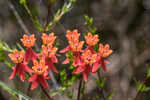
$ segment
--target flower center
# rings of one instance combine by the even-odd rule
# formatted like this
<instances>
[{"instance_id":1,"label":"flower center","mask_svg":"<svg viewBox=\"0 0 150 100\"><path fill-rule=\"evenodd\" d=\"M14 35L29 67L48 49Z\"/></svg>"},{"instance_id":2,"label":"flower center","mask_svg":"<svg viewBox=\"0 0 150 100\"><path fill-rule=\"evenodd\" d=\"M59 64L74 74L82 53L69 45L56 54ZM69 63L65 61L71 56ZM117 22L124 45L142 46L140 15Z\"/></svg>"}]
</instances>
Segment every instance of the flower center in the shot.
<instances>
[{"instance_id":1,"label":"flower center","mask_svg":"<svg viewBox=\"0 0 150 100\"><path fill-rule=\"evenodd\" d=\"M29 39L25 40L29 43L32 41Z\"/></svg>"}]
</instances>

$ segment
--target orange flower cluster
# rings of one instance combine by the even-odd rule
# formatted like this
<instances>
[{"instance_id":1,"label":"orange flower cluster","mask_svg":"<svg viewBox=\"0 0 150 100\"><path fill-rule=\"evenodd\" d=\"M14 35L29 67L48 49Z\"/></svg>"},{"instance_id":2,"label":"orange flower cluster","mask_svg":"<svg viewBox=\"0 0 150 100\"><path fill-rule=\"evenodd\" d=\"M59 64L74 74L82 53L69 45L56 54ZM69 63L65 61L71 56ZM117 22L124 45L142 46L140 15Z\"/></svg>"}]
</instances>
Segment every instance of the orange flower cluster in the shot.
<instances>
[{"instance_id":1,"label":"orange flower cluster","mask_svg":"<svg viewBox=\"0 0 150 100\"><path fill-rule=\"evenodd\" d=\"M105 60L103 59L107 57L114 51L110 50L110 47L107 43L104 47L100 42L99 46L99 50L97 51L94 50L93 47L98 44L99 40L99 36L96 34L97 35L93 35L90 33L84 37L86 42L87 46L84 50L82 50L84 43L84 41L79 41L80 32L79 34L77 30L72 30L74 31L67 30L66 35L66 37L68 41L69 45L64 49L60 51L60 53L64 53L70 51L74 52L73 53L73 63L72 63L76 69L72 72L75 74L83 73L83 78L86 82L88 79L89 73L91 72L93 74L98 70L100 66L102 67L105 72L106 72L106 64L109 62ZM69 62L69 58L65 58L67 59L62 63L64 64L68 64Z\"/></svg>"},{"instance_id":2,"label":"orange flower cluster","mask_svg":"<svg viewBox=\"0 0 150 100\"><path fill-rule=\"evenodd\" d=\"M21 40L22 44L26 47L25 53L24 51L20 51L14 50L14 52L13 53L8 55L12 61L16 64L13 68L13 71L9 79L13 79L16 74L18 74L20 78L24 83L25 77L25 73L29 73L31 76L28 81L33 83L32 84L31 89L35 89L38 85L39 84L43 86L45 88L49 88L48 84L45 80L50 78L49 74L48 74L50 70L55 71L53 72L58 73L58 71L54 65L54 63L58 63L57 57L55 57L60 55L56 54L56 53L58 49L57 48L53 46L56 39L56 35L55 37L53 32L49 34L43 33L41 37L43 43L41 47L41 49L42 49L40 53L36 53L32 48L35 44L36 39L33 33L31 36L24 35L22 39ZM81 41L79 40L80 34L77 29L76 29L72 31L68 30L66 32L66 37L68 41L68 46L62 50L61 49L60 53L64 53L70 51L73 53L73 62L70 62L74 65L75 69L72 74L78 74L83 73L83 77L84 81L87 81L88 79L89 74L91 73L93 74L97 72L100 67L102 67L105 73L106 71L106 65L109 62L104 59L109 56L113 52L108 44L104 45L100 43L98 51L96 51L92 48L96 45L98 45L99 40L99 36L97 35L93 35L90 33L84 37L86 41ZM70 55L66 54L67 59L61 63L66 64L70 63L69 62L69 56ZM31 69L28 65L31 60L33 65ZM86 48L83 49L83 47L86 42Z\"/></svg>"},{"instance_id":3,"label":"orange flower cluster","mask_svg":"<svg viewBox=\"0 0 150 100\"><path fill-rule=\"evenodd\" d=\"M21 40L22 43L26 48L25 54L24 51L20 51L14 50L14 53L8 55L12 61L17 65L13 67L13 72L10 77L9 79L13 79L16 74L19 74L20 79L24 82L25 78L25 72L29 73L31 76L28 81L31 82L32 82L31 90L32 88L32 90L38 86L38 84L40 84L45 88L49 88L48 83L47 84L46 79L49 79L50 77L48 74L50 70L52 70L57 73L59 73L58 72L53 63L57 63L56 53L57 49L56 47L53 47L54 41L55 43L56 36L54 36L54 33L51 33L47 35L46 33L43 33L41 38L42 38L43 43L42 47L42 51L39 53L35 53L33 49L32 48L35 44L36 39L35 38L34 34L30 35L31 36L24 35L22 39ZM28 65L31 60L33 64L32 69L30 69L30 67Z\"/></svg>"}]
</instances>

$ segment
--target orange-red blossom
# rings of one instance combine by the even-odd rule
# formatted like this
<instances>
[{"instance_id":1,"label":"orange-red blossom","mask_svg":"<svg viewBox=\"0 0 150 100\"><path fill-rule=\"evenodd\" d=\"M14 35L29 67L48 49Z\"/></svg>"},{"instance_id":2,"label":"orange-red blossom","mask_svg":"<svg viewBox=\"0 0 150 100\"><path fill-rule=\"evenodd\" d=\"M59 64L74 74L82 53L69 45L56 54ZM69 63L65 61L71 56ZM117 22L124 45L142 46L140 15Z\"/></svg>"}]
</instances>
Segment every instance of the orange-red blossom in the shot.
<instances>
[{"instance_id":1,"label":"orange-red blossom","mask_svg":"<svg viewBox=\"0 0 150 100\"><path fill-rule=\"evenodd\" d=\"M25 80L25 74L24 76L25 72L31 73L29 72L33 72L32 71L24 62L23 64L24 55L24 51L20 51L14 50L14 52L15 53L11 54L8 55L12 61L16 64L13 68L13 71L10 77L8 78L10 79L15 78L13 77L17 74L19 74L19 76L22 82L23 81Z\"/></svg>"},{"instance_id":2,"label":"orange-red blossom","mask_svg":"<svg viewBox=\"0 0 150 100\"><path fill-rule=\"evenodd\" d=\"M49 90L48 82L47 84L46 79L49 79L51 77L47 75L49 74L47 72L48 66L45 65L45 60L40 60L39 64L37 60L34 60L33 63L33 67L32 68L34 72L32 76L30 77L28 81L31 82L32 82L31 89L31 90L35 89L38 85L39 84L43 86L44 88L48 88Z\"/></svg>"}]
</instances>

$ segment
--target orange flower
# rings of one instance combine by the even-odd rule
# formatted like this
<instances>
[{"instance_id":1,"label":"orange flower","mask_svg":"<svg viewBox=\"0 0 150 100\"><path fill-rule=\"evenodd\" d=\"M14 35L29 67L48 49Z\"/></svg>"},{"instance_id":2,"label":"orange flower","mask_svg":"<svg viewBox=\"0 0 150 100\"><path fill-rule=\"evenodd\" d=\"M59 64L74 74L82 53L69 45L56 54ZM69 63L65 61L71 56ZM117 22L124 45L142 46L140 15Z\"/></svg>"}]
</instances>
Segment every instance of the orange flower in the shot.
<instances>
[{"instance_id":1,"label":"orange flower","mask_svg":"<svg viewBox=\"0 0 150 100\"><path fill-rule=\"evenodd\" d=\"M33 45L34 47L35 41L36 40L34 34L33 34L29 36L26 35L25 34L21 40L24 46L28 48L32 47Z\"/></svg>"},{"instance_id":2,"label":"orange flower","mask_svg":"<svg viewBox=\"0 0 150 100\"><path fill-rule=\"evenodd\" d=\"M85 36L86 43L90 46L93 46L97 44L99 40L98 37L98 35L93 35L90 33L87 34L89 35Z\"/></svg>"},{"instance_id":3,"label":"orange flower","mask_svg":"<svg viewBox=\"0 0 150 100\"><path fill-rule=\"evenodd\" d=\"M48 68L49 67L45 65L45 60L40 60L40 62L39 64L37 60L34 60L33 63L34 66L32 68L35 73L39 75L43 74Z\"/></svg>"},{"instance_id":4,"label":"orange flower","mask_svg":"<svg viewBox=\"0 0 150 100\"><path fill-rule=\"evenodd\" d=\"M49 45L47 46L42 45L42 48L44 56L51 58L51 57L55 55L57 50L59 50L55 47L53 48L51 44L47 44Z\"/></svg>"},{"instance_id":5,"label":"orange flower","mask_svg":"<svg viewBox=\"0 0 150 100\"><path fill-rule=\"evenodd\" d=\"M91 65L95 63L97 58L97 54L91 54L93 53L89 50L85 50L87 51L83 52L82 57L85 63Z\"/></svg>"},{"instance_id":6,"label":"orange flower","mask_svg":"<svg viewBox=\"0 0 150 100\"><path fill-rule=\"evenodd\" d=\"M109 62L105 60L104 59L110 55L110 54L114 51L110 50L110 46L107 44L104 46L103 44L99 44L98 57L97 61L92 69L92 72L96 72L99 68L101 64L101 67L103 68L104 72L108 71L106 69L106 64L109 64Z\"/></svg>"},{"instance_id":7,"label":"orange flower","mask_svg":"<svg viewBox=\"0 0 150 100\"><path fill-rule=\"evenodd\" d=\"M77 29L73 30L72 32L69 30L66 31L66 36L68 40L68 41L77 40L79 39L80 34L79 34Z\"/></svg>"},{"instance_id":8,"label":"orange flower","mask_svg":"<svg viewBox=\"0 0 150 100\"><path fill-rule=\"evenodd\" d=\"M69 41L70 46L72 51L77 52L81 51L84 43L84 41L79 41L81 42L75 41L71 42L73 41Z\"/></svg>"},{"instance_id":9,"label":"orange flower","mask_svg":"<svg viewBox=\"0 0 150 100\"><path fill-rule=\"evenodd\" d=\"M98 50L101 56L104 58L110 55L110 53L111 55L113 51L109 49L111 48L110 47L109 44L107 44L104 46L103 44L99 44L99 50Z\"/></svg>"},{"instance_id":10,"label":"orange flower","mask_svg":"<svg viewBox=\"0 0 150 100\"><path fill-rule=\"evenodd\" d=\"M29 80L27 81L32 82L31 89L31 90L35 89L38 85L39 84L41 84L44 88L48 88L49 89L48 83L47 83L46 79L49 79L51 77L49 76L48 75L48 71L47 73L48 66L45 65L45 60L42 59L42 61L41 59L39 64L37 60L35 60L34 59L33 64L34 66L32 68L34 72L34 74L32 74L32 75L29 79Z\"/></svg>"},{"instance_id":11,"label":"orange flower","mask_svg":"<svg viewBox=\"0 0 150 100\"><path fill-rule=\"evenodd\" d=\"M14 50L14 52L15 53L11 54L8 55L13 62L17 64L13 67L13 71L10 77L9 78L9 79L13 79L14 78L16 74L18 74L22 82L23 81L24 83L25 77L25 72L28 72L29 73L33 71L24 63L22 63L22 62L24 58L24 51L20 51Z\"/></svg>"},{"instance_id":12,"label":"orange flower","mask_svg":"<svg viewBox=\"0 0 150 100\"><path fill-rule=\"evenodd\" d=\"M43 33L41 38L42 38L43 43L46 44L53 44L55 42L56 36L54 36L54 33L50 33L48 36L46 33Z\"/></svg>"},{"instance_id":13,"label":"orange flower","mask_svg":"<svg viewBox=\"0 0 150 100\"><path fill-rule=\"evenodd\" d=\"M10 54L8 55L10 58L14 63L21 63L23 61L24 57L24 51L18 51L15 49L13 54Z\"/></svg>"}]
</instances>

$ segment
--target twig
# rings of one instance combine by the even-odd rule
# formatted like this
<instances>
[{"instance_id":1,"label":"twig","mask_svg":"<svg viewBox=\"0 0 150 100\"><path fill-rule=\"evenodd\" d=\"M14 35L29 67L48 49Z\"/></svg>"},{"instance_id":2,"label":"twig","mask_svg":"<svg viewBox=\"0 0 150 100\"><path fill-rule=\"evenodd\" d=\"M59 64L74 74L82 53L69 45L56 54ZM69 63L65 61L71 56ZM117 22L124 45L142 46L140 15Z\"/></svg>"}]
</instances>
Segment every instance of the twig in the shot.
<instances>
[{"instance_id":1,"label":"twig","mask_svg":"<svg viewBox=\"0 0 150 100\"><path fill-rule=\"evenodd\" d=\"M61 17L72 9L73 2L74 4L76 0L74 1L72 1L70 0L68 4L66 3L64 3L63 7L57 11L57 12L54 16L53 20L50 22L48 24L46 28L46 30L48 30L52 29L61 18Z\"/></svg>"},{"instance_id":2,"label":"twig","mask_svg":"<svg viewBox=\"0 0 150 100\"><path fill-rule=\"evenodd\" d=\"M13 4L9 1L8 0L8 4L10 8L14 14L19 24L26 34L30 35L30 32L29 31L22 20L15 8ZM36 50L40 50L39 49L36 43L35 46Z\"/></svg>"},{"instance_id":3,"label":"twig","mask_svg":"<svg viewBox=\"0 0 150 100\"><path fill-rule=\"evenodd\" d=\"M45 95L47 96L49 100L54 100L52 98L47 92L41 84L40 85L40 86Z\"/></svg>"},{"instance_id":4,"label":"twig","mask_svg":"<svg viewBox=\"0 0 150 100\"><path fill-rule=\"evenodd\" d=\"M80 100L80 96L82 83L82 77L79 82L78 92L77 99L78 100Z\"/></svg>"},{"instance_id":5,"label":"twig","mask_svg":"<svg viewBox=\"0 0 150 100\"><path fill-rule=\"evenodd\" d=\"M57 90L59 86L56 80L52 71L50 69L49 74L51 76L51 80L53 84L55 89Z\"/></svg>"},{"instance_id":6,"label":"twig","mask_svg":"<svg viewBox=\"0 0 150 100\"><path fill-rule=\"evenodd\" d=\"M19 15L14 6L9 0L8 3L8 4L10 8L13 12L17 20L21 27L27 35L29 32L27 28Z\"/></svg>"},{"instance_id":7,"label":"twig","mask_svg":"<svg viewBox=\"0 0 150 100\"><path fill-rule=\"evenodd\" d=\"M44 32L43 30L44 34L47 30L47 27L49 22L49 18L52 13L51 12L51 4L49 0L48 5L47 10L48 8L47 13L46 22L44 28Z\"/></svg>"},{"instance_id":8,"label":"twig","mask_svg":"<svg viewBox=\"0 0 150 100\"><path fill-rule=\"evenodd\" d=\"M29 85L27 89L27 96L31 96L29 94L31 86L32 83L29 83Z\"/></svg>"}]
</instances>

